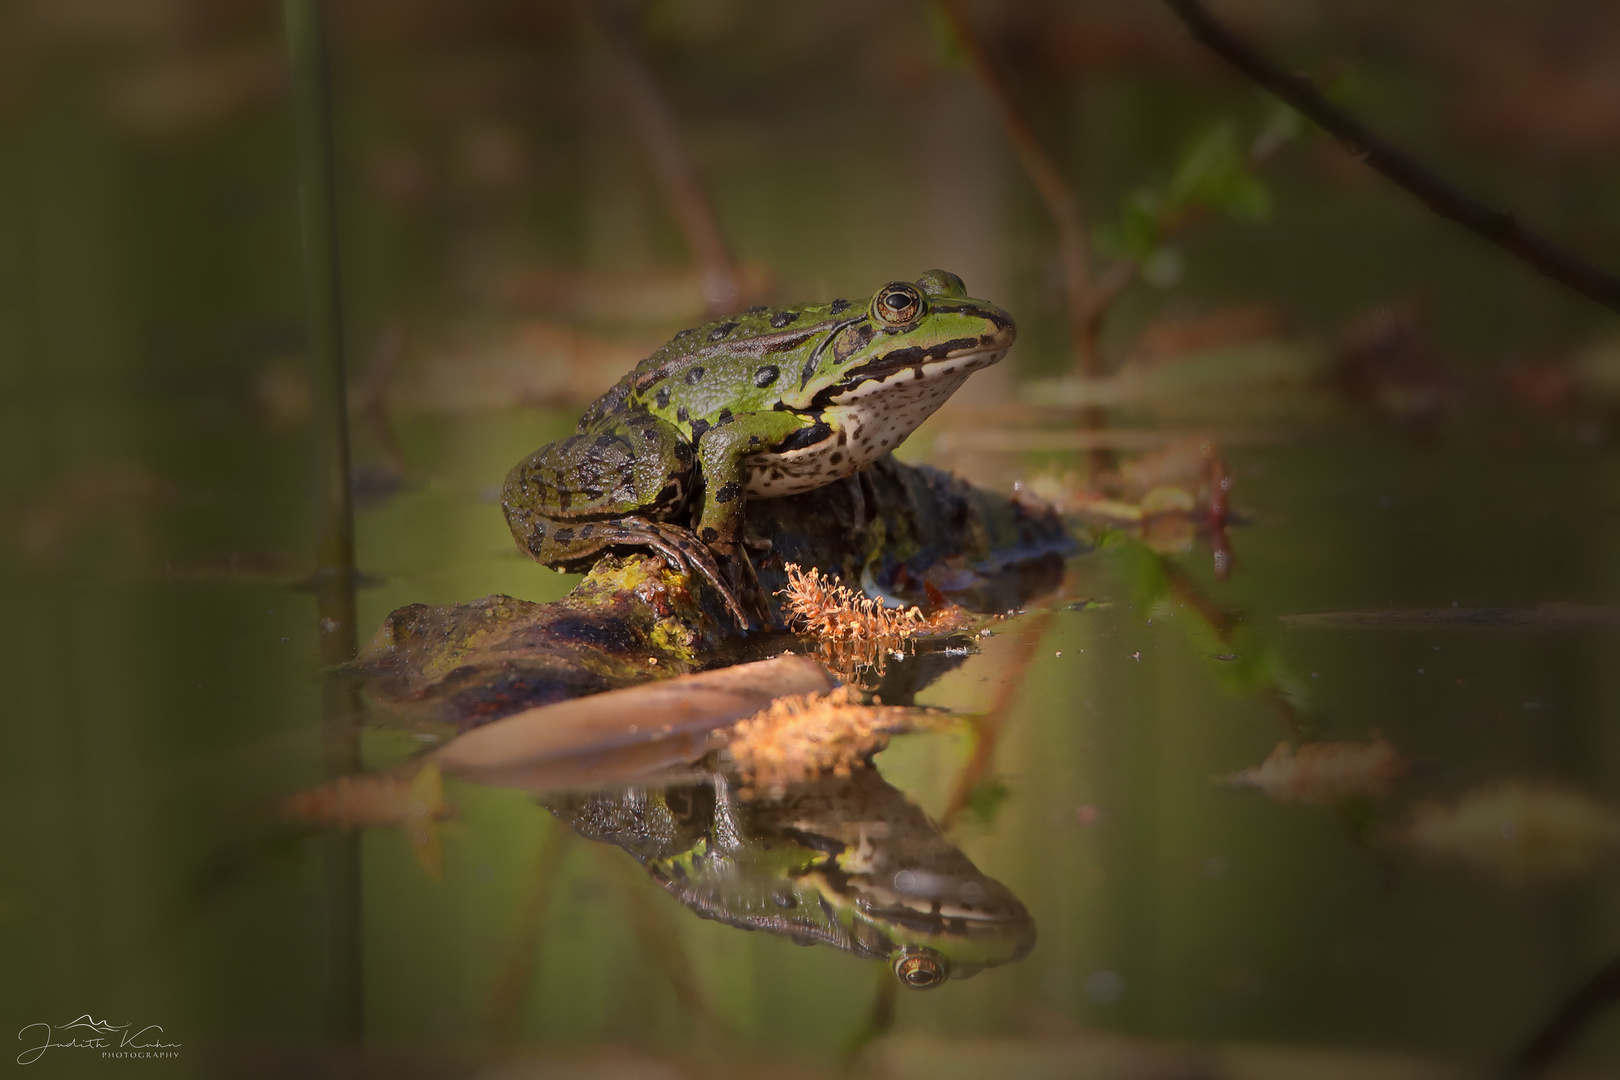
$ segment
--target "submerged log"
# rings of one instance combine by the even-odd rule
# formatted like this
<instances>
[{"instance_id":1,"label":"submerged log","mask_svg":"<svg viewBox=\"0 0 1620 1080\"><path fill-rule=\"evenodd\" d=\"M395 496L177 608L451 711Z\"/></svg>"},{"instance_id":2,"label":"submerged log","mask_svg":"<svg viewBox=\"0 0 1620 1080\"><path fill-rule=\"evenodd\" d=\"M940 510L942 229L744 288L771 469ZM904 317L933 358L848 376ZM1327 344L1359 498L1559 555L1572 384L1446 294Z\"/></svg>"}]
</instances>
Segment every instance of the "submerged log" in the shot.
<instances>
[{"instance_id":1,"label":"submerged log","mask_svg":"<svg viewBox=\"0 0 1620 1080\"><path fill-rule=\"evenodd\" d=\"M544 605L499 594L453 606L408 605L392 612L349 669L364 678L369 696L401 717L463 730L536 706L779 652L792 640L782 632L739 633L712 586L677 573L649 554L603 558L567 597ZM785 567L789 562L927 606L941 598L981 613L1005 611L1058 584L1064 557L1078 546L1056 515L977 488L933 467L904 465L889 456L848 481L794 496L750 502L746 535L756 549L768 541L770 551L753 557L779 627Z\"/></svg>"}]
</instances>

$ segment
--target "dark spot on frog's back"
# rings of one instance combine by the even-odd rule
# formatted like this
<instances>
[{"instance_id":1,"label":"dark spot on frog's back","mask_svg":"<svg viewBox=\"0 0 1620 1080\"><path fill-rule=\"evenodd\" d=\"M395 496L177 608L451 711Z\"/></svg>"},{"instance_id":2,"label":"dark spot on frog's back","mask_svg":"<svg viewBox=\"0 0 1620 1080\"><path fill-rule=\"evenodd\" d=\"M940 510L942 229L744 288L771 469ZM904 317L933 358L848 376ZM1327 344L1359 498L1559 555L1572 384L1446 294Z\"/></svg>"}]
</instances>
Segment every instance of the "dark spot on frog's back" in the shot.
<instances>
[{"instance_id":1,"label":"dark spot on frog's back","mask_svg":"<svg viewBox=\"0 0 1620 1080\"><path fill-rule=\"evenodd\" d=\"M699 418L691 421L691 437L695 439L699 438L710 429L711 425L706 419Z\"/></svg>"},{"instance_id":2,"label":"dark spot on frog's back","mask_svg":"<svg viewBox=\"0 0 1620 1080\"><path fill-rule=\"evenodd\" d=\"M695 384L702 380L705 374L705 369L700 365L695 365L687 370L684 375L685 382L689 384Z\"/></svg>"},{"instance_id":3,"label":"dark spot on frog's back","mask_svg":"<svg viewBox=\"0 0 1620 1080\"><path fill-rule=\"evenodd\" d=\"M738 324L734 322L720 323L712 329L708 335L710 341L719 341L736 328Z\"/></svg>"},{"instance_id":4,"label":"dark spot on frog's back","mask_svg":"<svg viewBox=\"0 0 1620 1080\"><path fill-rule=\"evenodd\" d=\"M779 376L779 369L773 365L766 365L755 372L753 377L754 385L759 388L765 388L773 384Z\"/></svg>"},{"instance_id":5,"label":"dark spot on frog's back","mask_svg":"<svg viewBox=\"0 0 1620 1080\"><path fill-rule=\"evenodd\" d=\"M836 315L846 310L852 306L851 301L844 299L835 299L830 306L830 313Z\"/></svg>"},{"instance_id":6,"label":"dark spot on frog's back","mask_svg":"<svg viewBox=\"0 0 1620 1080\"><path fill-rule=\"evenodd\" d=\"M715 528L710 527L703 528L701 537L704 542L711 543L719 539L719 533Z\"/></svg>"},{"instance_id":7,"label":"dark spot on frog's back","mask_svg":"<svg viewBox=\"0 0 1620 1080\"><path fill-rule=\"evenodd\" d=\"M800 312L794 311L783 311L773 314L770 320L770 325L774 328L780 329L785 327L797 320L800 316Z\"/></svg>"},{"instance_id":8,"label":"dark spot on frog's back","mask_svg":"<svg viewBox=\"0 0 1620 1080\"><path fill-rule=\"evenodd\" d=\"M659 389L656 395L655 400L658 408L663 409L667 408L670 400L671 390L670 386L666 384Z\"/></svg>"},{"instance_id":9,"label":"dark spot on frog's back","mask_svg":"<svg viewBox=\"0 0 1620 1080\"><path fill-rule=\"evenodd\" d=\"M574 529L570 527L566 527L557 530L553 537L555 542L564 544L572 542L574 538Z\"/></svg>"},{"instance_id":10,"label":"dark spot on frog's back","mask_svg":"<svg viewBox=\"0 0 1620 1080\"><path fill-rule=\"evenodd\" d=\"M715 502L722 504L728 503L742 494L743 488L739 482L732 481L722 486L715 492Z\"/></svg>"},{"instance_id":11,"label":"dark spot on frog's back","mask_svg":"<svg viewBox=\"0 0 1620 1080\"><path fill-rule=\"evenodd\" d=\"M688 336L696 332L696 328L687 328L677 332L672 340L679 340Z\"/></svg>"}]
</instances>

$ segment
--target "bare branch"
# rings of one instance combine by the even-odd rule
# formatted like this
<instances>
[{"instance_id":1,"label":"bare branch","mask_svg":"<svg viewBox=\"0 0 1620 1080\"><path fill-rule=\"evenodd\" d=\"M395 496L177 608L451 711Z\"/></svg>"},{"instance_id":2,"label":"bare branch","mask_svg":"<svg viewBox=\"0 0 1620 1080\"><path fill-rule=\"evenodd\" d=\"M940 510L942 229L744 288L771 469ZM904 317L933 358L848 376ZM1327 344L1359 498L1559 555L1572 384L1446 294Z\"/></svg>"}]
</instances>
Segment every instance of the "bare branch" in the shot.
<instances>
[{"instance_id":1,"label":"bare branch","mask_svg":"<svg viewBox=\"0 0 1620 1080\"><path fill-rule=\"evenodd\" d=\"M1197 0L1164 0L1196 39L1244 75L1336 137L1353 155L1416 197L1437 214L1460 225L1514 255L1547 277L1620 314L1620 280L1525 226L1510 213L1491 208L1443 180L1407 154L1370 131L1362 122L1327 99L1305 75L1287 75L1216 20Z\"/></svg>"}]
</instances>

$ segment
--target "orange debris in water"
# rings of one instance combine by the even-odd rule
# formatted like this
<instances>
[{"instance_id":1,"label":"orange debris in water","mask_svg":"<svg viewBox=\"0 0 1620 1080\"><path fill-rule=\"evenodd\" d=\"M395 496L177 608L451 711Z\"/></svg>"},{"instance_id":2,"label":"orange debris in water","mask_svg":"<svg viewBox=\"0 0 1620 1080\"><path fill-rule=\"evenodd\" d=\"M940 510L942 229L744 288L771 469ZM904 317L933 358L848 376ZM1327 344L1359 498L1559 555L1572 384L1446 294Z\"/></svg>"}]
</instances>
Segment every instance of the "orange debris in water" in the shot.
<instances>
[{"instance_id":1,"label":"orange debris in water","mask_svg":"<svg viewBox=\"0 0 1620 1080\"><path fill-rule=\"evenodd\" d=\"M825 694L794 695L776 699L769 707L732 727L727 751L742 775L745 789L781 791L786 785L829 772L843 777L888 743L891 734L911 730L935 717L925 710L861 703L856 689L846 686Z\"/></svg>"},{"instance_id":2,"label":"orange debris in water","mask_svg":"<svg viewBox=\"0 0 1620 1080\"><path fill-rule=\"evenodd\" d=\"M1386 795L1411 767L1378 732L1373 732L1370 743L1304 743L1296 749L1280 742L1262 765L1229 775L1225 781L1232 786L1256 787L1277 802L1300 802L1312 804L1331 804L1354 798L1379 799Z\"/></svg>"},{"instance_id":3,"label":"orange debris in water","mask_svg":"<svg viewBox=\"0 0 1620 1080\"><path fill-rule=\"evenodd\" d=\"M788 586L778 594L784 596L790 623L823 640L840 641L881 639L902 640L930 627L929 621L918 608L889 609L879 600L866 597L822 574L814 567L806 571L790 562L786 567Z\"/></svg>"}]
</instances>

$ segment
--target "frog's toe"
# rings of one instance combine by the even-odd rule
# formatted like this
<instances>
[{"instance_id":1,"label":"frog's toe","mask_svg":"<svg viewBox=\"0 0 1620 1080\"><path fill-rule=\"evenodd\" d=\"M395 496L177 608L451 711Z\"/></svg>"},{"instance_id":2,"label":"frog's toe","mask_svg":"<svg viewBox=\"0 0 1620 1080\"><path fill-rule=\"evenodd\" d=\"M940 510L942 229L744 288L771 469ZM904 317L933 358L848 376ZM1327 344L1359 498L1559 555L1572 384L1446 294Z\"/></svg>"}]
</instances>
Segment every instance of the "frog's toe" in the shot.
<instances>
[{"instance_id":1,"label":"frog's toe","mask_svg":"<svg viewBox=\"0 0 1620 1080\"><path fill-rule=\"evenodd\" d=\"M672 568L689 575L696 573L709 582L720 594L728 611L742 630L750 630L750 622L738 598L737 591L722 572L712 552L688 531L664 522L653 525L657 539L652 545Z\"/></svg>"}]
</instances>

